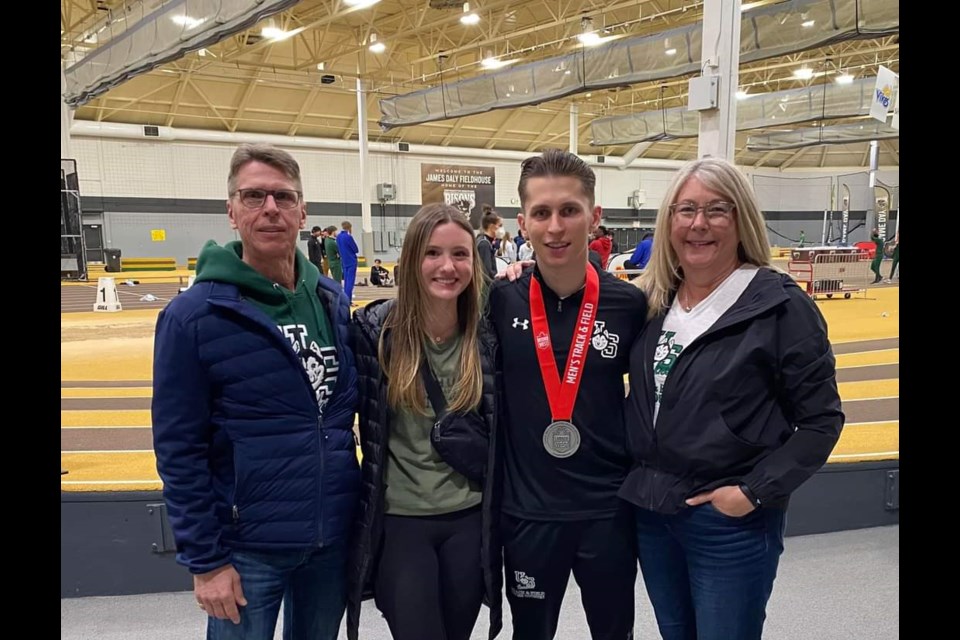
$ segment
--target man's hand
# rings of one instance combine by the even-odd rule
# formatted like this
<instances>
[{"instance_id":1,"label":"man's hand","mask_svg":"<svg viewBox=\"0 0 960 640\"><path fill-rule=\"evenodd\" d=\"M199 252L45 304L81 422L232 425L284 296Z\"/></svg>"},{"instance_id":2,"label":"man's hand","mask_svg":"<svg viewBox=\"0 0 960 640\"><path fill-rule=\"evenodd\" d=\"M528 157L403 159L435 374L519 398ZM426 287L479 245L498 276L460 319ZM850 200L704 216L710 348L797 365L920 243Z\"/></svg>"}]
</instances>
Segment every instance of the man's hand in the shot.
<instances>
[{"instance_id":1,"label":"man's hand","mask_svg":"<svg viewBox=\"0 0 960 640\"><path fill-rule=\"evenodd\" d=\"M534 266L536 262L532 260L527 260L525 261L518 261L508 265L504 272L498 273L495 277L497 280L506 279L511 282L516 281L521 276L524 269Z\"/></svg>"},{"instance_id":2,"label":"man's hand","mask_svg":"<svg viewBox=\"0 0 960 640\"><path fill-rule=\"evenodd\" d=\"M736 518L745 516L756 508L738 486L724 486L709 492L703 493L686 500L686 504L690 506L697 506L710 502L720 512L725 515Z\"/></svg>"},{"instance_id":3,"label":"man's hand","mask_svg":"<svg viewBox=\"0 0 960 640\"><path fill-rule=\"evenodd\" d=\"M194 584L195 596L199 606L210 616L220 619L229 619L235 624L240 624L240 614L237 606L246 606L247 602L243 593L239 573L229 564L204 574L194 575Z\"/></svg>"}]
</instances>

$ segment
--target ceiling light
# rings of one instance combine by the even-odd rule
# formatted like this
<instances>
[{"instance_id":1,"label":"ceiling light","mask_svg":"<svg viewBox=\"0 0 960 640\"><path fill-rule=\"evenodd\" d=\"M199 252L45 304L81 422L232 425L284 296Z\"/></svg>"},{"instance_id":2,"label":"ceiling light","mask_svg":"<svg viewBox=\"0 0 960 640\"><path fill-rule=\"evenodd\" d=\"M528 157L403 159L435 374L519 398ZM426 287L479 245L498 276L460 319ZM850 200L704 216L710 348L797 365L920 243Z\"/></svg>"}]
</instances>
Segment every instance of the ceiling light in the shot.
<instances>
[{"instance_id":1,"label":"ceiling light","mask_svg":"<svg viewBox=\"0 0 960 640\"><path fill-rule=\"evenodd\" d=\"M795 70L793 73L794 78L804 80L813 78L814 72L812 68L806 67L802 67Z\"/></svg>"},{"instance_id":2,"label":"ceiling light","mask_svg":"<svg viewBox=\"0 0 960 640\"><path fill-rule=\"evenodd\" d=\"M810 19L812 20L806 20L801 23L803 28L810 28L814 26L815 24L815 20Z\"/></svg>"},{"instance_id":3,"label":"ceiling light","mask_svg":"<svg viewBox=\"0 0 960 640\"><path fill-rule=\"evenodd\" d=\"M677 49L675 48L670 48L665 50L665 55L669 56L673 56L677 53Z\"/></svg>"},{"instance_id":4,"label":"ceiling light","mask_svg":"<svg viewBox=\"0 0 960 640\"><path fill-rule=\"evenodd\" d=\"M371 33L369 37L369 45L368 47L370 51L377 54L382 53L386 50L386 45L382 42L378 41L377 33Z\"/></svg>"},{"instance_id":5,"label":"ceiling light","mask_svg":"<svg viewBox=\"0 0 960 640\"><path fill-rule=\"evenodd\" d=\"M261 29L261 34L264 38L275 41L284 39L290 37L291 34L284 30L276 26L276 22L272 19L269 19Z\"/></svg>"},{"instance_id":6,"label":"ceiling light","mask_svg":"<svg viewBox=\"0 0 960 640\"><path fill-rule=\"evenodd\" d=\"M736 92L736 99L738 100L742 100L747 98L751 95L746 91L747 90L741 89Z\"/></svg>"},{"instance_id":7,"label":"ceiling light","mask_svg":"<svg viewBox=\"0 0 960 640\"><path fill-rule=\"evenodd\" d=\"M583 46L594 46L600 43L601 39L594 29L592 18L584 17L581 21L581 33L576 37Z\"/></svg>"},{"instance_id":8,"label":"ceiling light","mask_svg":"<svg viewBox=\"0 0 960 640\"><path fill-rule=\"evenodd\" d=\"M507 61L501 60L491 55L489 55L481 61L481 66L486 69L497 69L512 63L516 60Z\"/></svg>"},{"instance_id":9,"label":"ceiling light","mask_svg":"<svg viewBox=\"0 0 960 640\"><path fill-rule=\"evenodd\" d=\"M460 18L460 23L467 25L474 25L480 22L480 17L478 14L471 12L469 2L463 4L463 14Z\"/></svg>"},{"instance_id":10,"label":"ceiling light","mask_svg":"<svg viewBox=\"0 0 960 640\"><path fill-rule=\"evenodd\" d=\"M202 24L206 20L202 19L198 19L184 14L180 14L171 16L172 21L179 25L185 26L188 28L193 28Z\"/></svg>"},{"instance_id":11,"label":"ceiling light","mask_svg":"<svg viewBox=\"0 0 960 640\"><path fill-rule=\"evenodd\" d=\"M325 70L325 63L323 62L319 62L318 64L317 62L316 68L318 71L322 71Z\"/></svg>"},{"instance_id":12,"label":"ceiling light","mask_svg":"<svg viewBox=\"0 0 960 640\"><path fill-rule=\"evenodd\" d=\"M854 76L848 73L843 73L835 77L835 83L842 85L847 85L852 84L854 80Z\"/></svg>"},{"instance_id":13,"label":"ceiling light","mask_svg":"<svg viewBox=\"0 0 960 640\"><path fill-rule=\"evenodd\" d=\"M378 3L381 0L344 0L345 4L351 7L360 9L368 7Z\"/></svg>"}]
</instances>

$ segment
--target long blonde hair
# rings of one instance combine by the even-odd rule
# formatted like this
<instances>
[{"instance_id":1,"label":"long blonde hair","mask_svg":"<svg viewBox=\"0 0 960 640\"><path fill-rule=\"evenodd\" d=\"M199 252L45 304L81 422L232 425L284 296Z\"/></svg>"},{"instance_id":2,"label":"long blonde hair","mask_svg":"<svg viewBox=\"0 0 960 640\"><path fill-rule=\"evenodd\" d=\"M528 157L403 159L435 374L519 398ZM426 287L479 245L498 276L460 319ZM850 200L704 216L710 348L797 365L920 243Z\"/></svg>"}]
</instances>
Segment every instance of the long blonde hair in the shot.
<instances>
[{"instance_id":1,"label":"long blonde hair","mask_svg":"<svg viewBox=\"0 0 960 640\"><path fill-rule=\"evenodd\" d=\"M634 282L647 293L648 301L648 317L654 317L667 309L683 278L682 269L678 256L671 243L671 214L669 209L688 180L695 177L708 189L717 193L736 205L736 217L739 240L737 251L740 261L762 267L771 267L769 242L767 236L764 217L751 186L744 175L732 164L720 158L703 158L684 165L677 173L668 187L658 211L650 262L644 272Z\"/></svg>"},{"instance_id":2,"label":"long blonde hair","mask_svg":"<svg viewBox=\"0 0 960 640\"><path fill-rule=\"evenodd\" d=\"M424 355L424 342L430 338L425 331L429 300L425 297L421 274L421 267L432 234L439 225L452 223L463 229L472 240L473 231L468 219L457 208L444 204L429 204L422 207L411 220L404 238L398 275L399 286L396 304L385 322L379 345L379 356L382 368L388 378L387 399L391 408L406 408L422 414L426 412L426 396L418 371ZM485 274L472 241L468 244L472 258L472 277L470 283L457 299L458 324L462 337L459 375L452 391L452 398L448 404L450 411L469 411L479 406L483 389L478 337ZM388 347L385 340L388 330L390 334Z\"/></svg>"}]
</instances>

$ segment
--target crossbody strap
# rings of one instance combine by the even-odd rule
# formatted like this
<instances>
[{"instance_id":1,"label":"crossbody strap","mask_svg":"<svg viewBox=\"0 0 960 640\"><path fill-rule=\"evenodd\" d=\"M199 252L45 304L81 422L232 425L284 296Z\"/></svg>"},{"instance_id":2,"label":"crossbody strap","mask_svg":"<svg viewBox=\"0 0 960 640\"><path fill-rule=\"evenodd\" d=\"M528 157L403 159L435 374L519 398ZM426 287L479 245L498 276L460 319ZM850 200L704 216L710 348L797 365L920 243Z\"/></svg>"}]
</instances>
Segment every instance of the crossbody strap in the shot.
<instances>
[{"instance_id":1,"label":"crossbody strap","mask_svg":"<svg viewBox=\"0 0 960 640\"><path fill-rule=\"evenodd\" d=\"M432 406L437 420L440 420L446 412L447 405L445 397L439 384L430 370L428 362L424 359L421 363L420 368L420 373L427 395Z\"/></svg>"}]
</instances>

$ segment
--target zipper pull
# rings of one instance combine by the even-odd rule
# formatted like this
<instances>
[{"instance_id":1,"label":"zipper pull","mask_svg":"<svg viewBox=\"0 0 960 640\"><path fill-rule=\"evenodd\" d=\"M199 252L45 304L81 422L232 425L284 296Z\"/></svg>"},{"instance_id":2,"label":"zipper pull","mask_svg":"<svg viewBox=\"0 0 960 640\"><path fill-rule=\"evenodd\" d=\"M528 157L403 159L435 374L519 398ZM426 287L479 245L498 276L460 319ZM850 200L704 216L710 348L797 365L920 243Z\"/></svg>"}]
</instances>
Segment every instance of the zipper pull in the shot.
<instances>
[{"instance_id":1,"label":"zipper pull","mask_svg":"<svg viewBox=\"0 0 960 640\"><path fill-rule=\"evenodd\" d=\"M558 299L557 310L558 312L562 312L562 299Z\"/></svg>"},{"instance_id":2,"label":"zipper pull","mask_svg":"<svg viewBox=\"0 0 960 640\"><path fill-rule=\"evenodd\" d=\"M237 505L233 505L232 508L232 516L233 520L235 523L239 521L239 511Z\"/></svg>"}]
</instances>

